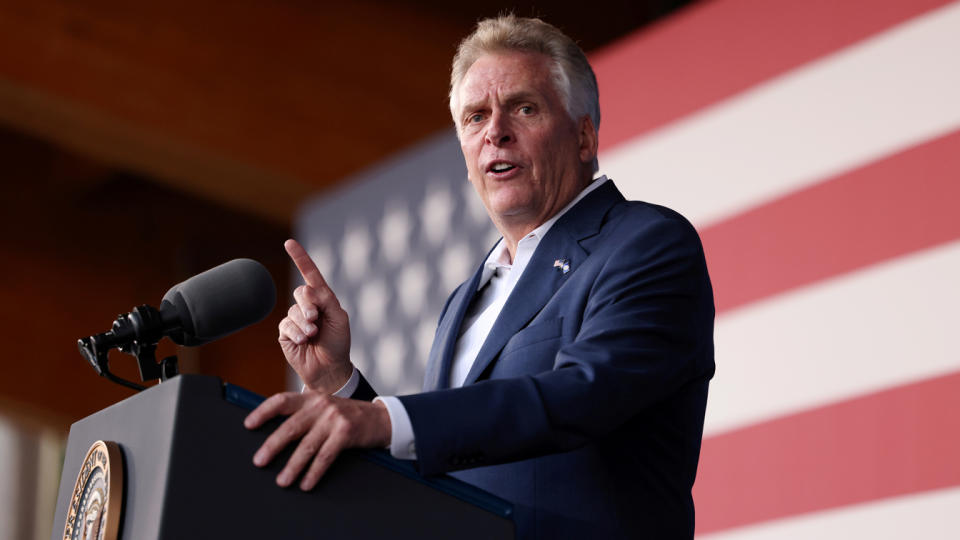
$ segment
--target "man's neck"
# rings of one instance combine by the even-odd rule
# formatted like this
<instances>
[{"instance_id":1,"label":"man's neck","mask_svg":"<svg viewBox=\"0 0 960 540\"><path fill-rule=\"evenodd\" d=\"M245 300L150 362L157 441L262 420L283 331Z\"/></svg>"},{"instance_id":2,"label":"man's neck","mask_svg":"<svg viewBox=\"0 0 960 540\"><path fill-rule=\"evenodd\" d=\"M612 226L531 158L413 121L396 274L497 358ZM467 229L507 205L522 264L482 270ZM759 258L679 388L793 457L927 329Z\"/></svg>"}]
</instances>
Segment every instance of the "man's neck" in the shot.
<instances>
[{"instance_id":1,"label":"man's neck","mask_svg":"<svg viewBox=\"0 0 960 540\"><path fill-rule=\"evenodd\" d=\"M509 256L511 265L515 258L519 242L542 225L551 220L554 216L559 214L575 197L575 195L563 204L559 209L548 216L535 219L530 219L524 220L516 219L511 221L503 220L494 224L503 237Z\"/></svg>"},{"instance_id":2,"label":"man's neck","mask_svg":"<svg viewBox=\"0 0 960 540\"><path fill-rule=\"evenodd\" d=\"M495 222L496 227L503 237L511 262L515 259L518 243L524 238L543 224L554 221L571 208L577 202L585 196L588 190L592 190L600 184L607 180L605 176L601 176L586 183L574 196L569 198L559 210L542 219L509 222L505 221Z\"/></svg>"},{"instance_id":3,"label":"man's neck","mask_svg":"<svg viewBox=\"0 0 960 540\"><path fill-rule=\"evenodd\" d=\"M498 227L504 239L511 264L515 258L518 244L520 240L532 232L539 224L519 228L515 228L511 230L507 228L502 228ZM520 231L517 235L516 231Z\"/></svg>"}]
</instances>

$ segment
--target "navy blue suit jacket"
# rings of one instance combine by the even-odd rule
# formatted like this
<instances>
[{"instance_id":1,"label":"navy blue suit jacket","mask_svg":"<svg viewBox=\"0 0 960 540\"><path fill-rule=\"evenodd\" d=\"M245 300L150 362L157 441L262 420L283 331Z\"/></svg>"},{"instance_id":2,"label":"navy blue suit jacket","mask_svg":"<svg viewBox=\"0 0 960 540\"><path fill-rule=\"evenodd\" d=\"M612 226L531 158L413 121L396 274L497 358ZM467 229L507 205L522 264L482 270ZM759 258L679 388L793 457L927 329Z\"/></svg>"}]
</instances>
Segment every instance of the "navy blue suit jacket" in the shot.
<instances>
[{"instance_id":1,"label":"navy blue suit jacket","mask_svg":"<svg viewBox=\"0 0 960 540\"><path fill-rule=\"evenodd\" d=\"M618 537L693 538L694 510L691 492L698 462L708 382L713 374L713 297L700 240L693 227L680 215L662 206L626 201L610 180L586 196L557 221L541 241L481 349L463 388L446 389L456 339L469 304L475 298L481 270L454 292L442 313L426 372L424 393L400 397L412 421L420 471L425 474L450 473L515 503L519 538ZM555 265L557 260L567 261L569 271Z\"/></svg>"}]
</instances>

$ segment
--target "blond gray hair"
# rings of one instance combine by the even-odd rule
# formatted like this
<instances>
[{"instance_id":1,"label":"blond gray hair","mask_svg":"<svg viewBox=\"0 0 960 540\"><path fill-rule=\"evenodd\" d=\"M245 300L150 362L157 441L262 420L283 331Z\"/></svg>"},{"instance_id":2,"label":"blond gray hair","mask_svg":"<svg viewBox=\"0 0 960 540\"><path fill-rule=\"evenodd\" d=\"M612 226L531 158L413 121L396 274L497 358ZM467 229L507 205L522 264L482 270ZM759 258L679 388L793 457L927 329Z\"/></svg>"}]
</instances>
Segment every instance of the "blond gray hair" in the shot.
<instances>
[{"instance_id":1,"label":"blond gray hair","mask_svg":"<svg viewBox=\"0 0 960 540\"><path fill-rule=\"evenodd\" d=\"M450 109L459 134L458 110L459 89L465 75L474 62L483 55L514 51L535 52L547 56L552 62L551 70L556 89L563 100L569 116L576 122L585 115L589 115L595 128L599 130L600 116L598 89L595 75L584 53L576 43L557 28L537 18L523 18L510 14L479 21L474 32L461 41L452 63L449 100Z\"/></svg>"}]
</instances>

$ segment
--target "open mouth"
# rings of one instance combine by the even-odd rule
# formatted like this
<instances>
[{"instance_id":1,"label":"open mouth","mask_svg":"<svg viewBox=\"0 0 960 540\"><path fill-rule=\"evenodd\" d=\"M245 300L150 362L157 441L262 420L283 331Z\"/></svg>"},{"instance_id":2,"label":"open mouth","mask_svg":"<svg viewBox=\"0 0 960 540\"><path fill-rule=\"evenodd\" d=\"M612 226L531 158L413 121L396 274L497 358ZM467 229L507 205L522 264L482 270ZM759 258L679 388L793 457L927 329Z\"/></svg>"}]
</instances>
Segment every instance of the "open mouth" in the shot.
<instances>
[{"instance_id":1,"label":"open mouth","mask_svg":"<svg viewBox=\"0 0 960 540\"><path fill-rule=\"evenodd\" d=\"M491 165L488 170L493 173L498 174L504 173L512 170L516 168L516 166L512 164L504 162L498 162Z\"/></svg>"}]
</instances>

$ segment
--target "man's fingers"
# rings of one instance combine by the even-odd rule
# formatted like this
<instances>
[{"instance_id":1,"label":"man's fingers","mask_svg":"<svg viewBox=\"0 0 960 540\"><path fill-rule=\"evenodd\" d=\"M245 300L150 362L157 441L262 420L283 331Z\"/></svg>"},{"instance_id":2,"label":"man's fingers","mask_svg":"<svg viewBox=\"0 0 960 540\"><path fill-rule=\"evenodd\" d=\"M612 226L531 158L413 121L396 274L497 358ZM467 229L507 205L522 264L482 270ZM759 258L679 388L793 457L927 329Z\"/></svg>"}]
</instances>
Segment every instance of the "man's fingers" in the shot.
<instances>
[{"instance_id":1,"label":"man's fingers","mask_svg":"<svg viewBox=\"0 0 960 540\"><path fill-rule=\"evenodd\" d=\"M267 438L254 457L254 464L261 467L269 463L285 447L297 439L301 439L276 479L277 484L283 487L290 486L302 472L303 477L299 485L302 490L309 491L316 485L343 449L350 447L383 447L390 443L389 417L385 407L379 403L371 404L366 402L334 397L312 391L303 394L287 393L271 397L249 415L245 423L250 428L258 425L274 415L294 413Z\"/></svg>"},{"instance_id":2,"label":"man's fingers","mask_svg":"<svg viewBox=\"0 0 960 540\"><path fill-rule=\"evenodd\" d=\"M306 337L298 326L288 317L282 320L278 327L279 329L279 340L282 346L285 340L289 341L297 345L301 345L306 341Z\"/></svg>"},{"instance_id":3,"label":"man's fingers","mask_svg":"<svg viewBox=\"0 0 960 540\"><path fill-rule=\"evenodd\" d=\"M307 285L314 287L327 287L327 286L318 268L304 248L295 239L288 239L284 244L285 249L302 275Z\"/></svg>"},{"instance_id":4,"label":"man's fingers","mask_svg":"<svg viewBox=\"0 0 960 540\"><path fill-rule=\"evenodd\" d=\"M305 317L301 308L298 304L294 304L288 309L288 313L286 319L293 323L298 331L305 336L310 336L315 335L318 329L315 323L310 321Z\"/></svg>"},{"instance_id":5,"label":"man's fingers","mask_svg":"<svg viewBox=\"0 0 960 540\"><path fill-rule=\"evenodd\" d=\"M312 461L308 470L301 481L299 486L301 490L306 491L313 489L339 454L347 445L347 437L340 431L334 430L326 439Z\"/></svg>"},{"instance_id":6,"label":"man's fingers","mask_svg":"<svg viewBox=\"0 0 960 540\"><path fill-rule=\"evenodd\" d=\"M319 310L323 308L319 303L325 299L315 289L307 285L303 285L295 288L293 294L296 304L299 308L306 321L316 321L319 315Z\"/></svg>"},{"instance_id":7,"label":"man's fingers","mask_svg":"<svg viewBox=\"0 0 960 540\"><path fill-rule=\"evenodd\" d=\"M265 466L285 447L305 433L310 427L312 423L307 415L299 414L295 414L288 418L267 438L255 454L253 460L254 464L259 467Z\"/></svg>"},{"instance_id":8,"label":"man's fingers","mask_svg":"<svg viewBox=\"0 0 960 540\"><path fill-rule=\"evenodd\" d=\"M315 423L310 431L305 435L296 448L276 480L279 486L284 487L290 486L304 468L322 447L326 438L326 434L322 424Z\"/></svg>"},{"instance_id":9,"label":"man's fingers","mask_svg":"<svg viewBox=\"0 0 960 540\"><path fill-rule=\"evenodd\" d=\"M244 421L244 426L248 429L255 429L268 420L278 415L287 414L291 414L296 411L304 395L293 392L282 393L276 394L265 400L251 412L247 416Z\"/></svg>"}]
</instances>

